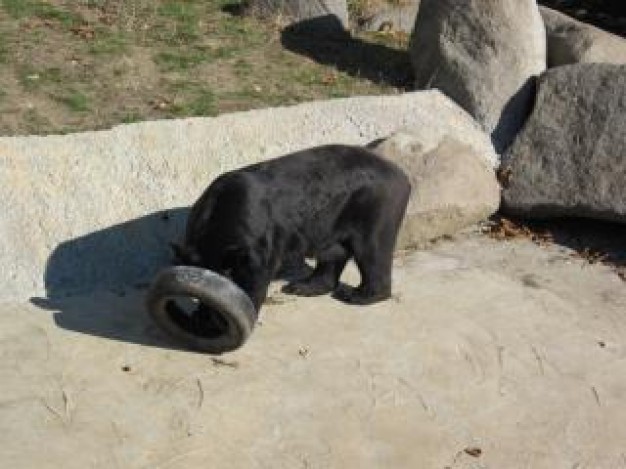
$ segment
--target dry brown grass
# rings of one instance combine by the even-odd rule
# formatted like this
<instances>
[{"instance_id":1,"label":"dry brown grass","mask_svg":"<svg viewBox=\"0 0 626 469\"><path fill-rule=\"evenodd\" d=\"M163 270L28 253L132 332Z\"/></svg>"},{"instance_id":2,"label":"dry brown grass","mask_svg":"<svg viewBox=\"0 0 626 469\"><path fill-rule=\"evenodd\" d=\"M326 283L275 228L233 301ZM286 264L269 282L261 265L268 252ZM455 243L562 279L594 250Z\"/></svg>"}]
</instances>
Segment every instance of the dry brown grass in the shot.
<instances>
[{"instance_id":1,"label":"dry brown grass","mask_svg":"<svg viewBox=\"0 0 626 469\"><path fill-rule=\"evenodd\" d=\"M353 18L359 19L360 18L365 18L387 6L393 6L400 7L407 6L414 2L410 0L348 0L348 7Z\"/></svg>"},{"instance_id":2,"label":"dry brown grass","mask_svg":"<svg viewBox=\"0 0 626 469\"><path fill-rule=\"evenodd\" d=\"M339 70L331 64L317 63L306 56L286 50L281 43L281 32L272 23L228 13L224 7L237 4L232 0L0 0L0 135L60 133L81 130L105 128L118 123L198 115L209 116L227 112L353 95L394 93L396 88L372 81L354 72Z\"/></svg>"}]
</instances>

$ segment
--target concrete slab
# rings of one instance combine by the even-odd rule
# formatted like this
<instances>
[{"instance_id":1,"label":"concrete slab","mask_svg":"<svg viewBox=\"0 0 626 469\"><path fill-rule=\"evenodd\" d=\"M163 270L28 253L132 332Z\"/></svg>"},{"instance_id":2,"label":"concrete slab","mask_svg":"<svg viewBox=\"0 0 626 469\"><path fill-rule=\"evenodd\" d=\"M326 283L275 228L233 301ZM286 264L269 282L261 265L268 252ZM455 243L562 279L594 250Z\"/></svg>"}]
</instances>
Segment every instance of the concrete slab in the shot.
<instances>
[{"instance_id":1,"label":"concrete slab","mask_svg":"<svg viewBox=\"0 0 626 469\"><path fill-rule=\"evenodd\" d=\"M40 307L18 303L0 304L0 466L15 468L271 468L384 468L486 468L625 467L626 323L626 288L607 267L585 265L560 247L541 248L526 241L503 243L473 235L434 246L431 250L396 257L394 299L371 307L349 307L327 297L295 299L278 293L276 284L259 326L243 349L218 358L177 350L155 329L141 309L141 290L34 302Z\"/></svg>"}]
</instances>

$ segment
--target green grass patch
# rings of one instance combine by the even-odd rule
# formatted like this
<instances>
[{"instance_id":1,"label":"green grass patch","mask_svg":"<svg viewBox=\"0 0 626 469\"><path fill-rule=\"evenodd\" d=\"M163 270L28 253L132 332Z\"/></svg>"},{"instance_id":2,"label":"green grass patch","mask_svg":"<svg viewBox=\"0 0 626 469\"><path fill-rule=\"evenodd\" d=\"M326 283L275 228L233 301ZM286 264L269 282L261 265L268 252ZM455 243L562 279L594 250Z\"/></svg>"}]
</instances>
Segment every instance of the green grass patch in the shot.
<instances>
[{"instance_id":1,"label":"green grass patch","mask_svg":"<svg viewBox=\"0 0 626 469\"><path fill-rule=\"evenodd\" d=\"M202 63L222 59L226 59L232 57L235 51L226 47L213 48L205 46L192 46L194 47L180 48L172 50L163 51L156 54L153 59L161 71L185 71L197 66Z\"/></svg>"},{"instance_id":2,"label":"green grass patch","mask_svg":"<svg viewBox=\"0 0 626 469\"><path fill-rule=\"evenodd\" d=\"M6 64L8 60L9 50L8 46L6 44L6 36L2 34L0 34L0 63L5 64Z\"/></svg>"},{"instance_id":3,"label":"green grass patch","mask_svg":"<svg viewBox=\"0 0 626 469\"><path fill-rule=\"evenodd\" d=\"M271 37L271 31L264 28L257 22L253 19L247 18L227 17L217 25L217 33L221 36L228 39L234 43L238 43L241 49L267 44Z\"/></svg>"},{"instance_id":4,"label":"green grass patch","mask_svg":"<svg viewBox=\"0 0 626 469\"><path fill-rule=\"evenodd\" d=\"M89 44L88 49L89 53L96 55L111 55L120 54L126 51L129 45L129 41L123 33L111 33L103 29L99 29L96 33L94 39Z\"/></svg>"},{"instance_id":5,"label":"green grass patch","mask_svg":"<svg viewBox=\"0 0 626 469\"><path fill-rule=\"evenodd\" d=\"M20 68L18 75L18 80L25 91L33 91L44 85L59 84L63 82L62 70L58 67L51 67L39 70L29 66Z\"/></svg>"},{"instance_id":6,"label":"green grass patch","mask_svg":"<svg viewBox=\"0 0 626 469\"><path fill-rule=\"evenodd\" d=\"M167 44L189 44L199 39L200 35L199 20L203 16L197 4L189 0L187 1L167 1L160 5L157 10L158 15L165 21L165 24L158 25L156 37Z\"/></svg>"},{"instance_id":7,"label":"green grass patch","mask_svg":"<svg viewBox=\"0 0 626 469\"><path fill-rule=\"evenodd\" d=\"M162 16L168 17L180 22L195 22L198 14L198 10L197 5L189 1L178 1L167 1L158 7L158 13Z\"/></svg>"},{"instance_id":8,"label":"green grass patch","mask_svg":"<svg viewBox=\"0 0 626 469\"><path fill-rule=\"evenodd\" d=\"M209 59L206 54L198 51L184 51L173 51L159 52L154 58L155 63L158 65L160 70L164 71L187 70L198 65L203 62Z\"/></svg>"},{"instance_id":9,"label":"green grass patch","mask_svg":"<svg viewBox=\"0 0 626 469\"><path fill-rule=\"evenodd\" d=\"M61 96L56 99L66 106L70 110L74 112L84 112L89 111L89 101L87 96L82 93L78 91L73 91L69 93Z\"/></svg>"},{"instance_id":10,"label":"green grass patch","mask_svg":"<svg viewBox=\"0 0 626 469\"><path fill-rule=\"evenodd\" d=\"M217 103L216 96L212 90L201 84L192 82L183 82L172 83L169 88L175 97L174 102L170 109L171 114L176 117L183 116L212 116L217 114Z\"/></svg>"},{"instance_id":11,"label":"green grass patch","mask_svg":"<svg viewBox=\"0 0 626 469\"><path fill-rule=\"evenodd\" d=\"M38 10L39 6L41 2L34 0L2 0L2 5L5 11L11 16L16 19L31 16L35 16Z\"/></svg>"},{"instance_id":12,"label":"green grass patch","mask_svg":"<svg viewBox=\"0 0 626 469\"><path fill-rule=\"evenodd\" d=\"M7 13L15 19L19 19L31 17L40 17L38 18L58 21L67 26L82 23L82 18L77 14L55 6L42 0L2 0L2 5Z\"/></svg>"},{"instance_id":13,"label":"green grass patch","mask_svg":"<svg viewBox=\"0 0 626 469\"><path fill-rule=\"evenodd\" d=\"M122 123L127 124L139 122L143 120L143 116L139 113L131 112L132 113L127 113L122 116L120 120Z\"/></svg>"},{"instance_id":14,"label":"green grass patch","mask_svg":"<svg viewBox=\"0 0 626 469\"><path fill-rule=\"evenodd\" d=\"M18 80L23 89L27 91L32 91L40 87L41 81L41 77L39 73L34 69L30 67L23 67L18 73Z\"/></svg>"},{"instance_id":15,"label":"green grass patch","mask_svg":"<svg viewBox=\"0 0 626 469\"><path fill-rule=\"evenodd\" d=\"M215 95L212 91L205 89L200 89L191 94L191 100L186 104L190 115L197 116L211 116L217 114L216 101Z\"/></svg>"}]
</instances>

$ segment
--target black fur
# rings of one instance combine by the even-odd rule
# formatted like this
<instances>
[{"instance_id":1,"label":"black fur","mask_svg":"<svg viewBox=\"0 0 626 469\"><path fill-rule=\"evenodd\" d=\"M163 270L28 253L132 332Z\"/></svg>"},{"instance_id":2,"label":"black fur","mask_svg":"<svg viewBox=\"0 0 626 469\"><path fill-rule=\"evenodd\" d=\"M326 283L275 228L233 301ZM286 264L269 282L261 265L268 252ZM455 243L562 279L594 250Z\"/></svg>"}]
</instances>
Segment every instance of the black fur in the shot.
<instances>
[{"instance_id":1,"label":"black fur","mask_svg":"<svg viewBox=\"0 0 626 469\"><path fill-rule=\"evenodd\" d=\"M348 290L337 290L336 295L346 302L357 304L368 304L388 298L391 293L392 253L410 193L410 184L407 177L397 166L360 147L334 145L314 148L226 173L215 179L192 208L189 216L184 245L174 249L183 263L205 267L230 278L248 294L258 311L266 297L268 286L286 259L313 257L318 264L307 278L285 285L284 292L306 296L320 295L335 291L347 260L354 258L361 275L360 287Z\"/></svg>"}]
</instances>

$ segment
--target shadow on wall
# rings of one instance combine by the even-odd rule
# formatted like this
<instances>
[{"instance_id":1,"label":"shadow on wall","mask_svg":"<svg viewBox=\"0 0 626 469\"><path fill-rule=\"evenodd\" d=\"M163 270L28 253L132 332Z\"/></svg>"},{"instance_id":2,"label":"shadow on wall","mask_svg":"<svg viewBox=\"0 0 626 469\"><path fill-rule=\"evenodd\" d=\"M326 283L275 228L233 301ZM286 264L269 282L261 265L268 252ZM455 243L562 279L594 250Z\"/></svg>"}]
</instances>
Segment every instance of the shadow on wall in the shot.
<instances>
[{"instance_id":1,"label":"shadow on wall","mask_svg":"<svg viewBox=\"0 0 626 469\"><path fill-rule=\"evenodd\" d=\"M43 309L54 312L54 321L60 328L108 339L153 346L177 349L149 318L143 304L146 287L159 269L171 264L172 256L168 242L180 240L183 235L189 208L176 208L161 211L101 230L60 244L53 252L47 262L44 278L47 298L30 298L31 303Z\"/></svg>"},{"instance_id":2,"label":"shadow on wall","mask_svg":"<svg viewBox=\"0 0 626 469\"><path fill-rule=\"evenodd\" d=\"M190 208L175 208L158 212L101 230L60 244L53 252L48 260L44 276L46 292L46 298L33 297L29 299L33 305L53 313L56 325L63 329L106 339L177 350L183 349L169 339L155 324L146 311L144 300L147 287L160 269L172 264L173 256L169 246L169 242L182 240ZM299 259L288 263L278 278L289 279L302 278L310 274L311 268Z\"/></svg>"},{"instance_id":3,"label":"shadow on wall","mask_svg":"<svg viewBox=\"0 0 626 469\"><path fill-rule=\"evenodd\" d=\"M289 26L282 31L281 42L286 49L299 54L307 56L319 63L334 66L339 70L353 76L367 79L374 82L408 90L413 88L413 73L408 52L391 48L386 46L366 42L352 36L346 32L338 19L333 15L328 15L299 22Z\"/></svg>"},{"instance_id":4,"label":"shadow on wall","mask_svg":"<svg viewBox=\"0 0 626 469\"><path fill-rule=\"evenodd\" d=\"M169 242L181 240L189 208L177 208L158 212L132 220L61 243L51 254L47 263L44 276L47 298L57 298L96 291L123 292L132 287L140 286L148 282L158 269L170 263L172 258Z\"/></svg>"}]
</instances>

